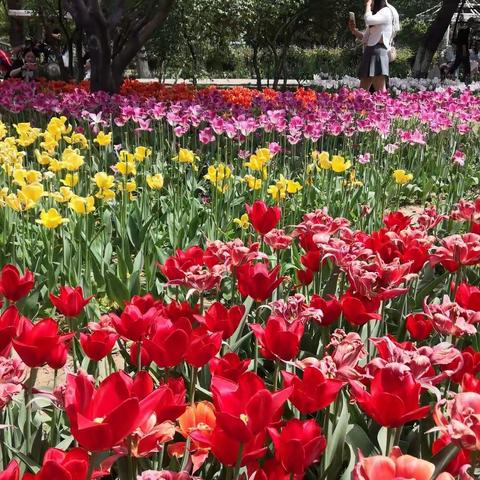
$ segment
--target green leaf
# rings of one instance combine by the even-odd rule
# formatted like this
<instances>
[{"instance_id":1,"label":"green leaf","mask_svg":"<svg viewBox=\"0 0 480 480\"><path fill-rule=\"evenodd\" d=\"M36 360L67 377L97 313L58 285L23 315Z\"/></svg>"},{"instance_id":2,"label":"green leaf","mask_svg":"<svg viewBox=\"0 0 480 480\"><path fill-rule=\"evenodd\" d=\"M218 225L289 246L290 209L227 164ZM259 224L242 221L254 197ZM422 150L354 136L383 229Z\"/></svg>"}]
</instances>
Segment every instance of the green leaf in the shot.
<instances>
[{"instance_id":1,"label":"green leaf","mask_svg":"<svg viewBox=\"0 0 480 480\"><path fill-rule=\"evenodd\" d=\"M129 291L125 284L115 275L107 271L106 278L106 287L107 293L117 304L121 305L130 298L129 295Z\"/></svg>"}]
</instances>

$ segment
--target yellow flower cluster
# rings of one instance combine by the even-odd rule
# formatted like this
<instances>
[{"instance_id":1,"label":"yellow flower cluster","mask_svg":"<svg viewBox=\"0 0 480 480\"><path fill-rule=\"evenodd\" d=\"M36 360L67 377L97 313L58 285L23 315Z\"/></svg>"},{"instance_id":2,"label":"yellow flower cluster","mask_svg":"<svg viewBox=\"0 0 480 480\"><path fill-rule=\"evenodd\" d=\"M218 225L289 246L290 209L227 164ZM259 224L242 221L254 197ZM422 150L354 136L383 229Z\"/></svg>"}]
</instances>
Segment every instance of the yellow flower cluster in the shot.
<instances>
[{"instance_id":1,"label":"yellow flower cluster","mask_svg":"<svg viewBox=\"0 0 480 480\"><path fill-rule=\"evenodd\" d=\"M191 164L194 171L198 170L197 162L200 158L198 156L194 154L194 152L188 149L182 148L180 148L177 155L173 158L174 161L178 161L179 163L190 164Z\"/></svg>"},{"instance_id":2,"label":"yellow flower cluster","mask_svg":"<svg viewBox=\"0 0 480 480\"><path fill-rule=\"evenodd\" d=\"M116 190L128 192L130 199L135 199L134 193L137 188L136 180L127 176L137 174L137 164L145 161L152 153L151 149L143 146L137 146L132 154L126 150L119 151L116 169L122 178L116 187L114 176L101 171L94 174L91 182L97 187L96 191L80 179L89 177L80 173L87 163L84 151L96 144L101 148L112 144L112 133L99 132L91 143L82 133L74 131L64 116L51 118L44 131L34 127L28 122L19 123L12 126L13 135L9 136L9 127L0 121L0 167L6 176L4 186L0 186L0 207L5 206L18 212L24 212L44 203L47 208L42 208L36 223L48 229L56 228L68 221L53 204L67 204L72 211L80 215L86 215L95 211L95 198L106 201L115 200ZM152 175L146 175L146 184L152 189L157 190L163 188L163 176L159 173ZM30 151L38 167L32 166Z\"/></svg>"},{"instance_id":3,"label":"yellow flower cluster","mask_svg":"<svg viewBox=\"0 0 480 480\"><path fill-rule=\"evenodd\" d=\"M208 173L203 177L211 183L216 186L217 190L222 193L225 193L228 188L227 180L232 176L232 170L226 165L221 163L217 166L209 166Z\"/></svg>"},{"instance_id":4,"label":"yellow flower cluster","mask_svg":"<svg viewBox=\"0 0 480 480\"><path fill-rule=\"evenodd\" d=\"M273 199L277 201L282 200L286 198L287 194L295 194L303 188L299 182L287 179L282 175L280 175L280 179L273 184L269 186L267 192L271 195Z\"/></svg>"},{"instance_id":5,"label":"yellow flower cluster","mask_svg":"<svg viewBox=\"0 0 480 480\"><path fill-rule=\"evenodd\" d=\"M320 152L314 150L311 155L312 159L314 163L307 165L307 173L311 173L315 169L331 170L336 173L343 173L351 168L352 165L350 161L339 155L333 155L330 159L330 154L324 151Z\"/></svg>"}]
</instances>

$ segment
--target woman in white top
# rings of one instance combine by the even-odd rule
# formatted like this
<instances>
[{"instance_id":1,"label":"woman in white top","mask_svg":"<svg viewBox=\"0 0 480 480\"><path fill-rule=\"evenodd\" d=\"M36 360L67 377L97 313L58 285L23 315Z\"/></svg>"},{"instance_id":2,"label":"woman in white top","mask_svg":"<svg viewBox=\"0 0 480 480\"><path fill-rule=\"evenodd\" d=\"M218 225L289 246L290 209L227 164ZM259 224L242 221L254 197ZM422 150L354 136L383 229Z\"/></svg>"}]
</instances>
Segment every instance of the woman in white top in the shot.
<instances>
[{"instance_id":1,"label":"woman in white top","mask_svg":"<svg viewBox=\"0 0 480 480\"><path fill-rule=\"evenodd\" d=\"M397 11L385 0L366 0L365 5L365 18L366 29L363 33L356 28L355 22L351 20L349 24L350 29L355 36L363 42L364 46L364 51L359 71L359 75L361 82L361 87L369 91L373 84L374 91L386 91L386 81L389 74L389 58L388 51L391 47L394 35L399 29L399 19Z\"/></svg>"}]
</instances>

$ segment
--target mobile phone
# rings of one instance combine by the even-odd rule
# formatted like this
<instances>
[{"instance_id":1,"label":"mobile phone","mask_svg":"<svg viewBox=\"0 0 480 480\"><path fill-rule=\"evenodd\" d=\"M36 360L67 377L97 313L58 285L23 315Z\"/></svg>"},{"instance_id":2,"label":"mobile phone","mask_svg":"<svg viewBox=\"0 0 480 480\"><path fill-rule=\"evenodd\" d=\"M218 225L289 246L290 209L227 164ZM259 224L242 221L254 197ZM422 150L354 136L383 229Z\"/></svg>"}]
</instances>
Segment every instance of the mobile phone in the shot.
<instances>
[{"instance_id":1,"label":"mobile phone","mask_svg":"<svg viewBox=\"0 0 480 480\"><path fill-rule=\"evenodd\" d=\"M349 20L355 23L355 13L353 12L349 12Z\"/></svg>"}]
</instances>

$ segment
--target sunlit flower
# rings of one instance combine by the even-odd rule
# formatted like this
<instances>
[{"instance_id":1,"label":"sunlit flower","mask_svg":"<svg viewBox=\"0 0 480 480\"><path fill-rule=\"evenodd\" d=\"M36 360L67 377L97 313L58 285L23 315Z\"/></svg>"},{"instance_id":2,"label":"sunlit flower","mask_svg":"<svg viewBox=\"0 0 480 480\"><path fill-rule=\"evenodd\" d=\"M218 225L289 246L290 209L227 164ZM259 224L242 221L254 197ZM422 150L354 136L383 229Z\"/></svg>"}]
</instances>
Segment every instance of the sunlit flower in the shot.
<instances>
[{"instance_id":1,"label":"sunlit flower","mask_svg":"<svg viewBox=\"0 0 480 480\"><path fill-rule=\"evenodd\" d=\"M41 225L48 229L54 229L63 223L68 222L68 219L64 219L55 208L50 208L48 211L42 210L40 214L40 219L37 219L35 222Z\"/></svg>"},{"instance_id":2,"label":"sunlit flower","mask_svg":"<svg viewBox=\"0 0 480 480\"><path fill-rule=\"evenodd\" d=\"M134 161L121 161L116 163L115 167L120 174L124 175L135 175L136 173L136 166Z\"/></svg>"},{"instance_id":3,"label":"sunlit flower","mask_svg":"<svg viewBox=\"0 0 480 480\"><path fill-rule=\"evenodd\" d=\"M175 160L181 163L186 163L191 164L194 168L196 163L199 159L199 157L195 155L193 151L184 148L180 148L177 156L173 157L173 160Z\"/></svg>"},{"instance_id":4,"label":"sunlit flower","mask_svg":"<svg viewBox=\"0 0 480 480\"><path fill-rule=\"evenodd\" d=\"M245 175L243 179L247 184L250 190L259 190L262 186L262 180L258 179L251 175Z\"/></svg>"},{"instance_id":5,"label":"sunlit flower","mask_svg":"<svg viewBox=\"0 0 480 480\"><path fill-rule=\"evenodd\" d=\"M147 175L146 180L147 184L150 188L155 190L159 190L163 187L164 183L164 179L162 174L158 173L154 175Z\"/></svg>"},{"instance_id":6,"label":"sunlit flower","mask_svg":"<svg viewBox=\"0 0 480 480\"><path fill-rule=\"evenodd\" d=\"M93 179L97 187L102 190L109 189L111 189L114 184L114 176L112 175L108 175L107 173L103 172L97 172L94 177Z\"/></svg>"},{"instance_id":7,"label":"sunlit flower","mask_svg":"<svg viewBox=\"0 0 480 480\"><path fill-rule=\"evenodd\" d=\"M59 141L62 137L62 135L66 135L70 133L72 129L72 126L66 124L67 119L64 115L60 117L52 117L49 122L47 126L46 131L56 140L54 141Z\"/></svg>"},{"instance_id":8,"label":"sunlit flower","mask_svg":"<svg viewBox=\"0 0 480 480\"><path fill-rule=\"evenodd\" d=\"M330 156L328 152L322 151L323 152L313 151L311 155L312 159L323 169L328 170L332 168L332 164L330 160Z\"/></svg>"},{"instance_id":9,"label":"sunlit flower","mask_svg":"<svg viewBox=\"0 0 480 480\"><path fill-rule=\"evenodd\" d=\"M347 162L343 156L334 155L332 158L331 165L332 170L336 173L342 173L351 168L351 163L348 159Z\"/></svg>"},{"instance_id":10,"label":"sunlit flower","mask_svg":"<svg viewBox=\"0 0 480 480\"><path fill-rule=\"evenodd\" d=\"M50 165L48 164L52 161L52 157L46 152L40 152L37 148L35 151L35 155L37 162L41 165Z\"/></svg>"},{"instance_id":11,"label":"sunlit flower","mask_svg":"<svg viewBox=\"0 0 480 480\"><path fill-rule=\"evenodd\" d=\"M24 185L21 189L21 193L29 200L35 203L37 203L44 194L44 189L42 184L38 183L34 183L32 184Z\"/></svg>"},{"instance_id":12,"label":"sunlit flower","mask_svg":"<svg viewBox=\"0 0 480 480\"><path fill-rule=\"evenodd\" d=\"M250 224L248 214L244 213L240 218L236 218L232 221L236 224L240 227L240 228L245 230L249 228Z\"/></svg>"},{"instance_id":13,"label":"sunlit flower","mask_svg":"<svg viewBox=\"0 0 480 480\"><path fill-rule=\"evenodd\" d=\"M72 210L79 214L87 214L92 212L95 210L94 201L94 196L82 197L74 195L70 200L69 205Z\"/></svg>"},{"instance_id":14,"label":"sunlit flower","mask_svg":"<svg viewBox=\"0 0 480 480\"><path fill-rule=\"evenodd\" d=\"M69 136L64 136L63 139L68 143L72 145L79 145L79 148L84 149L88 148L88 141L82 133L76 132Z\"/></svg>"},{"instance_id":15,"label":"sunlit flower","mask_svg":"<svg viewBox=\"0 0 480 480\"><path fill-rule=\"evenodd\" d=\"M60 180L63 185L74 188L73 187L77 184L79 180L79 176L78 173L74 173L76 174L66 174L65 178L61 180Z\"/></svg>"},{"instance_id":16,"label":"sunlit flower","mask_svg":"<svg viewBox=\"0 0 480 480\"><path fill-rule=\"evenodd\" d=\"M77 150L72 149L71 147L67 147L62 153L61 162L63 167L70 171L77 171L84 163L84 157L79 154Z\"/></svg>"},{"instance_id":17,"label":"sunlit flower","mask_svg":"<svg viewBox=\"0 0 480 480\"><path fill-rule=\"evenodd\" d=\"M396 183L402 185L406 184L412 181L413 179L413 174L408 173L404 170L402 169L398 169L393 172L393 177Z\"/></svg>"},{"instance_id":18,"label":"sunlit flower","mask_svg":"<svg viewBox=\"0 0 480 480\"><path fill-rule=\"evenodd\" d=\"M71 187L64 186L60 187L59 191L51 193L50 196L52 198L57 202L60 203L64 203L69 202L73 195L73 193L70 188Z\"/></svg>"},{"instance_id":19,"label":"sunlit flower","mask_svg":"<svg viewBox=\"0 0 480 480\"><path fill-rule=\"evenodd\" d=\"M96 143L100 146L107 146L111 144L112 138L112 134L111 132L107 134L102 131L100 131L94 141Z\"/></svg>"},{"instance_id":20,"label":"sunlit flower","mask_svg":"<svg viewBox=\"0 0 480 480\"><path fill-rule=\"evenodd\" d=\"M147 157L151 155L152 151L151 149L144 146L139 146L135 148L134 156L135 160L141 162Z\"/></svg>"}]
</instances>

